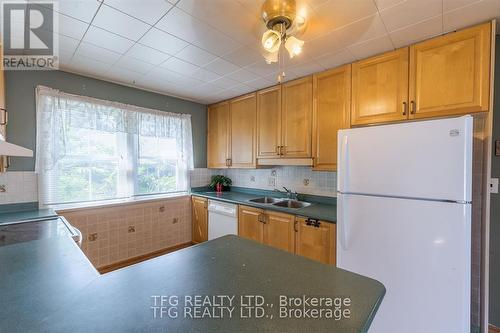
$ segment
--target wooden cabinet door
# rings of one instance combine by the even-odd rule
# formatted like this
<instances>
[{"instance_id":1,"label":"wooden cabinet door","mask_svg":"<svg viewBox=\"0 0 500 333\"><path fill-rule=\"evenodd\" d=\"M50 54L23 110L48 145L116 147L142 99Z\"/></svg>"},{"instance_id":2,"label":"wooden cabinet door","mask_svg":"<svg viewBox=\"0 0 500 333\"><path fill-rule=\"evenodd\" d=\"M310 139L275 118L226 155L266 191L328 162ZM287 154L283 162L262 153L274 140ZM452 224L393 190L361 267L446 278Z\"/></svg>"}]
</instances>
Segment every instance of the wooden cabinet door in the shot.
<instances>
[{"instance_id":1,"label":"wooden cabinet door","mask_svg":"<svg viewBox=\"0 0 500 333\"><path fill-rule=\"evenodd\" d=\"M352 93L351 116L351 125L358 125L406 120L408 117L408 47L363 60L352 64Z\"/></svg>"},{"instance_id":2,"label":"wooden cabinet door","mask_svg":"<svg viewBox=\"0 0 500 333\"><path fill-rule=\"evenodd\" d=\"M282 85L282 139L283 153L284 157L292 157L296 158L305 157L312 157L312 151L311 139L312 131L312 76L311 76L288 82Z\"/></svg>"},{"instance_id":3,"label":"wooden cabinet door","mask_svg":"<svg viewBox=\"0 0 500 333\"><path fill-rule=\"evenodd\" d=\"M245 206L239 205L238 224L238 235L242 237L256 241L262 243L263 241L264 215L264 211L261 209Z\"/></svg>"},{"instance_id":4,"label":"wooden cabinet door","mask_svg":"<svg viewBox=\"0 0 500 333\"><path fill-rule=\"evenodd\" d=\"M410 100L411 106L410 119L463 114L474 112L485 111L489 110L491 24L487 23L473 28L455 32L410 46Z\"/></svg>"},{"instance_id":5,"label":"wooden cabinet door","mask_svg":"<svg viewBox=\"0 0 500 333\"><path fill-rule=\"evenodd\" d=\"M281 86L280 85L265 89L257 92L257 158L274 158L279 157L278 147L281 145Z\"/></svg>"},{"instance_id":6,"label":"wooden cabinet door","mask_svg":"<svg viewBox=\"0 0 500 333\"><path fill-rule=\"evenodd\" d=\"M339 129L349 128L349 122L351 98L351 64L336 69L313 75L313 94L314 98L313 107L313 132L312 137L313 159L313 170L337 171L337 133Z\"/></svg>"},{"instance_id":7,"label":"wooden cabinet door","mask_svg":"<svg viewBox=\"0 0 500 333\"><path fill-rule=\"evenodd\" d=\"M0 45L0 123L2 123L6 121L6 105L5 94L6 96L5 87L4 69L3 64L3 49L1 43ZM6 125L0 125L0 140L6 140Z\"/></svg>"},{"instance_id":8,"label":"wooden cabinet door","mask_svg":"<svg viewBox=\"0 0 500 333\"><path fill-rule=\"evenodd\" d=\"M207 199L205 198L193 196L192 199L192 239L193 243L198 243L203 242L208 240L208 220Z\"/></svg>"},{"instance_id":9,"label":"wooden cabinet door","mask_svg":"<svg viewBox=\"0 0 500 333\"><path fill-rule=\"evenodd\" d=\"M208 111L207 130L208 134L207 141L207 162L209 168L224 168L228 167L230 130L229 126L230 120L230 110L228 101L208 107Z\"/></svg>"},{"instance_id":10,"label":"wooden cabinet door","mask_svg":"<svg viewBox=\"0 0 500 333\"><path fill-rule=\"evenodd\" d=\"M230 144L230 166L237 168L256 168L256 158L255 154L256 150L255 144L256 122L256 94L253 93L230 101L230 131L231 135Z\"/></svg>"},{"instance_id":11,"label":"wooden cabinet door","mask_svg":"<svg viewBox=\"0 0 500 333\"><path fill-rule=\"evenodd\" d=\"M308 219L302 218L297 218L297 237L296 254L327 264L335 265L336 261L336 225L334 224L320 221L314 221L308 222Z\"/></svg>"},{"instance_id":12,"label":"wooden cabinet door","mask_svg":"<svg viewBox=\"0 0 500 333\"><path fill-rule=\"evenodd\" d=\"M264 231L264 244L290 252L294 254L295 248L294 221L295 217L292 215L269 211L266 212Z\"/></svg>"}]
</instances>

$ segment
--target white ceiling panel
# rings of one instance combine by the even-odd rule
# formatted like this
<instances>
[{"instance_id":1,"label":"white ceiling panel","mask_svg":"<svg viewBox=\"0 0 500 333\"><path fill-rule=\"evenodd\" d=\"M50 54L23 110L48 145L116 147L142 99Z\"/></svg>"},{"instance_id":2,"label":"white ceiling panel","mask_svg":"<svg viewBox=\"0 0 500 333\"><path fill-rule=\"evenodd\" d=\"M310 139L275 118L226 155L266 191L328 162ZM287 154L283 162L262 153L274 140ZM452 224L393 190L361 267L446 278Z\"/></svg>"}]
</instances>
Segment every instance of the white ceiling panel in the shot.
<instances>
[{"instance_id":1,"label":"white ceiling panel","mask_svg":"<svg viewBox=\"0 0 500 333\"><path fill-rule=\"evenodd\" d=\"M59 12L77 19L81 20L85 22L90 23L97 11L102 2L95 0L63 0L57 2L58 10Z\"/></svg>"},{"instance_id":2,"label":"white ceiling panel","mask_svg":"<svg viewBox=\"0 0 500 333\"><path fill-rule=\"evenodd\" d=\"M483 0L464 7L463 7L444 13L443 20L444 31L446 32L458 29L465 26L468 26L495 18L500 18L500 0Z\"/></svg>"},{"instance_id":3,"label":"white ceiling panel","mask_svg":"<svg viewBox=\"0 0 500 333\"><path fill-rule=\"evenodd\" d=\"M348 49L344 49L336 53L328 54L324 55L315 59L315 61L327 69L334 68L345 64L354 62L356 59Z\"/></svg>"},{"instance_id":4,"label":"white ceiling panel","mask_svg":"<svg viewBox=\"0 0 500 333\"><path fill-rule=\"evenodd\" d=\"M103 4L96 15L91 25L93 25L124 37L135 41L139 40L148 30L151 26L137 19L104 4Z\"/></svg>"},{"instance_id":5,"label":"white ceiling panel","mask_svg":"<svg viewBox=\"0 0 500 333\"><path fill-rule=\"evenodd\" d=\"M137 59L154 65L158 65L162 63L171 57L171 56L162 52L141 44L137 43L132 46L129 50L126 55Z\"/></svg>"},{"instance_id":6,"label":"white ceiling panel","mask_svg":"<svg viewBox=\"0 0 500 333\"><path fill-rule=\"evenodd\" d=\"M192 45L189 45L176 54L176 58L177 57L183 60L197 65L202 67L209 63L217 58L217 56L206 51L196 46Z\"/></svg>"},{"instance_id":7,"label":"white ceiling panel","mask_svg":"<svg viewBox=\"0 0 500 333\"><path fill-rule=\"evenodd\" d=\"M168 94L172 94L207 103L239 95L277 84L278 64L267 64L263 58L260 40L265 27L261 17L262 0L102 0L62 0L60 4L60 52L61 68ZM414 43L450 31L473 25L500 16L500 0L297 0L298 13L307 19L306 27L296 35L305 41L303 53L291 60L285 52L283 64L287 80L338 66Z\"/></svg>"},{"instance_id":8,"label":"white ceiling panel","mask_svg":"<svg viewBox=\"0 0 500 333\"><path fill-rule=\"evenodd\" d=\"M353 54L356 59L359 60L363 59L388 51L393 50L393 44L388 36L382 36L376 38L353 45L348 47L349 51Z\"/></svg>"},{"instance_id":9,"label":"white ceiling panel","mask_svg":"<svg viewBox=\"0 0 500 333\"><path fill-rule=\"evenodd\" d=\"M172 35L159 30L155 28L153 28L147 32L146 35L139 40L139 43L156 49L162 52L172 55L176 54L188 45L186 42Z\"/></svg>"},{"instance_id":10,"label":"white ceiling panel","mask_svg":"<svg viewBox=\"0 0 500 333\"><path fill-rule=\"evenodd\" d=\"M226 54L240 46L240 44L221 32L181 10L177 8L173 8L170 12L161 19L156 26L160 29L164 31L172 34L212 53L218 55Z\"/></svg>"},{"instance_id":11,"label":"white ceiling panel","mask_svg":"<svg viewBox=\"0 0 500 333\"><path fill-rule=\"evenodd\" d=\"M104 0L104 3L127 14L145 22L152 25L154 24L164 15L172 8L172 4L164 0L148 0L144 1L134 0Z\"/></svg>"},{"instance_id":12,"label":"white ceiling panel","mask_svg":"<svg viewBox=\"0 0 500 333\"><path fill-rule=\"evenodd\" d=\"M117 52L122 54L124 53L133 46L134 42L130 40L117 35L102 29L95 27L91 26L88 30L83 39L83 41Z\"/></svg>"},{"instance_id":13,"label":"white ceiling panel","mask_svg":"<svg viewBox=\"0 0 500 333\"><path fill-rule=\"evenodd\" d=\"M76 55L92 58L101 62L111 65L118 61L121 56L121 54L94 45L86 42L81 42L76 52Z\"/></svg>"},{"instance_id":14,"label":"white ceiling panel","mask_svg":"<svg viewBox=\"0 0 500 333\"><path fill-rule=\"evenodd\" d=\"M436 16L436 17L429 19L413 25L408 26L390 33L390 37L395 47L398 48L412 44L419 41L433 37L442 33L442 16Z\"/></svg>"},{"instance_id":15,"label":"white ceiling panel","mask_svg":"<svg viewBox=\"0 0 500 333\"><path fill-rule=\"evenodd\" d=\"M165 68L184 75L191 76L197 72L200 68L199 66L189 63L175 57L172 57L162 64L161 63L161 67Z\"/></svg>"},{"instance_id":16,"label":"white ceiling panel","mask_svg":"<svg viewBox=\"0 0 500 333\"><path fill-rule=\"evenodd\" d=\"M409 25L414 24L435 16L442 15L443 0L425 0L423 3L422 0L407 0L405 1L386 9L380 11L380 15L386 27L389 32L396 30Z\"/></svg>"}]
</instances>

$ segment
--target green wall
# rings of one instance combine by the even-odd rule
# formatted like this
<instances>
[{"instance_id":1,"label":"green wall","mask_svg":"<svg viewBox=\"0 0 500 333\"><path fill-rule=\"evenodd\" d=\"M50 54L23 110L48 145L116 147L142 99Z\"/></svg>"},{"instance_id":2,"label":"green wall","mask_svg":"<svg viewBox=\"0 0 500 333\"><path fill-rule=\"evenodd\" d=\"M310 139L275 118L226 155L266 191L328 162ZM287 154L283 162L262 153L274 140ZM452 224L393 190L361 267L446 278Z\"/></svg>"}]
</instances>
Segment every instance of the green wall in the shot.
<instances>
[{"instance_id":1,"label":"green wall","mask_svg":"<svg viewBox=\"0 0 500 333\"><path fill-rule=\"evenodd\" d=\"M5 71L6 85L6 102L9 113L9 122L7 130L7 138L9 142L31 149L35 152L36 136L36 122L35 89L36 85L43 85L69 93L87 96L170 112L191 114L193 135L194 157L194 167L206 167L206 106L196 103L172 97L86 77L61 71ZM12 158L11 171L34 171L35 158Z\"/></svg>"},{"instance_id":2,"label":"green wall","mask_svg":"<svg viewBox=\"0 0 500 333\"><path fill-rule=\"evenodd\" d=\"M489 302L490 302L489 315L489 322L500 328L500 194L491 194L490 238L490 275L489 279L490 283ZM495 77L494 100L493 139L493 150L495 140L500 140L500 35L496 35L496 42ZM492 177L496 178L500 178L500 156L495 156L493 151L492 162Z\"/></svg>"}]
</instances>

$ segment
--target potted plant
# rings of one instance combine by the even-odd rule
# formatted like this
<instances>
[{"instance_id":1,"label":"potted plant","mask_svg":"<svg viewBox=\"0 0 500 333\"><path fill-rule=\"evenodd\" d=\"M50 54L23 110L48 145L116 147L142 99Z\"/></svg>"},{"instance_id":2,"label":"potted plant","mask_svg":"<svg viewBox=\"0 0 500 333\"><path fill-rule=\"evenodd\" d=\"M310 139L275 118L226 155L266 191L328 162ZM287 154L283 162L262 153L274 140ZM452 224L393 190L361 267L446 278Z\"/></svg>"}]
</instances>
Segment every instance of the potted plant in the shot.
<instances>
[{"instance_id":1,"label":"potted plant","mask_svg":"<svg viewBox=\"0 0 500 333\"><path fill-rule=\"evenodd\" d=\"M232 184L232 180L229 178L225 176L221 175L216 175L212 176L211 181L209 185L209 189L210 188L217 191L217 192L221 192L227 190L229 190L230 185Z\"/></svg>"}]
</instances>

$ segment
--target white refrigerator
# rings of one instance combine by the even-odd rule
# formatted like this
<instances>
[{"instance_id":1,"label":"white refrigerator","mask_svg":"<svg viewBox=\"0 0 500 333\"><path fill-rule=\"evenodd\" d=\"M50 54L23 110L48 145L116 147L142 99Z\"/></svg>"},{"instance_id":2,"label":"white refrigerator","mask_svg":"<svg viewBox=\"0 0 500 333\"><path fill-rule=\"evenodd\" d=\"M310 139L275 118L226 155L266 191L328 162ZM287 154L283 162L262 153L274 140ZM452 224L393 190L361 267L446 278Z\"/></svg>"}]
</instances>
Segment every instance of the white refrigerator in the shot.
<instances>
[{"instance_id":1,"label":"white refrigerator","mask_svg":"<svg viewBox=\"0 0 500 333\"><path fill-rule=\"evenodd\" d=\"M337 248L337 267L376 279L386 286L386 294L370 328L370 333L455 333L470 332L471 248L471 209L473 120L469 115L464 117L342 130L338 134Z\"/></svg>"}]
</instances>

